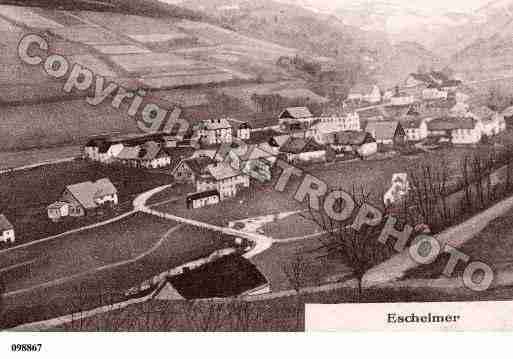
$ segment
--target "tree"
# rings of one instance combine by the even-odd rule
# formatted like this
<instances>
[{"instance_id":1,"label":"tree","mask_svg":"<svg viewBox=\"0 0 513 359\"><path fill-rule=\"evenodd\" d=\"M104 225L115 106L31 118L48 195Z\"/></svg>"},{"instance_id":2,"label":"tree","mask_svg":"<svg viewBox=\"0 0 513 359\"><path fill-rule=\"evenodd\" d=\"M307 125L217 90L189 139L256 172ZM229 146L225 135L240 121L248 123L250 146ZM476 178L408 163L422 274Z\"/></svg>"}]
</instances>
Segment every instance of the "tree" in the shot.
<instances>
[{"instance_id":1,"label":"tree","mask_svg":"<svg viewBox=\"0 0 513 359\"><path fill-rule=\"evenodd\" d=\"M392 249L377 240L384 224L384 220L380 225L374 226L363 225L358 231L351 225L355 217L340 221L331 218L323 211L317 211L309 206L308 213L303 215L305 219L312 221L326 234L318 238L322 245L316 250L321 252L320 257L326 257L332 259L339 260L346 265L352 270L352 275L357 283L357 296L358 300L362 300L363 288L363 278L366 272L389 256ZM355 211L352 213L357 213L360 208L368 203L372 193L367 192L363 187L358 188L353 187L352 194L355 204ZM334 205L334 211L341 211L346 204L341 200Z\"/></svg>"}]
</instances>

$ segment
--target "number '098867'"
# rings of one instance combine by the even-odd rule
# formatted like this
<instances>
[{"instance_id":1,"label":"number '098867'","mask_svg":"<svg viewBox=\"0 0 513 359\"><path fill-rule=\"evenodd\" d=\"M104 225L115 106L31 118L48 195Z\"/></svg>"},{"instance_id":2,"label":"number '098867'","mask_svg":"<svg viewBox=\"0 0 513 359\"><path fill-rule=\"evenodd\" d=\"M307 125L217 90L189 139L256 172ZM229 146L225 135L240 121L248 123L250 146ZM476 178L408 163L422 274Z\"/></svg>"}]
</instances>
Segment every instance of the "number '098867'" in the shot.
<instances>
[{"instance_id":1,"label":"number '098867'","mask_svg":"<svg viewBox=\"0 0 513 359\"><path fill-rule=\"evenodd\" d=\"M16 352L38 352L41 350L42 346L42 344L11 344L11 351Z\"/></svg>"}]
</instances>

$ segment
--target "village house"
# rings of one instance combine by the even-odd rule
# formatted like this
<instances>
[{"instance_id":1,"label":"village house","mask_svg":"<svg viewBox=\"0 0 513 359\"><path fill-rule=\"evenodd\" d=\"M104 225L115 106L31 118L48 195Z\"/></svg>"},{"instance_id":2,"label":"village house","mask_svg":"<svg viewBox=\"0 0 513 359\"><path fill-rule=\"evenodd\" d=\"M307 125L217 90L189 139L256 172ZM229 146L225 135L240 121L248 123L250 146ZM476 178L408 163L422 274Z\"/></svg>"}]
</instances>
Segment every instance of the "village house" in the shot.
<instances>
[{"instance_id":1,"label":"village house","mask_svg":"<svg viewBox=\"0 0 513 359\"><path fill-rule=\"evenodd\" d=\"M297 128L305 128L309 127L312 122L315 121L315 118L307 107L290 107L282 111L278 118L278 120L280 127L285 127L293 125L300 126Z\"/></svg>"},{"instance_id":2,"label":"village house","mask_svg":"<svg viewBox=\"0 0 513 359\"><path fill-rule=\"evenodd\" d=\"M404 106L408 106L414 103L416 101L415 100L414 96L406 94L407 93L395 93L390 100L390 106L396 106L400 107Z\"/></svg>"},{"instance_id":3,"label":"village house","mask_svg":"<svg viewBox=\"0 0 513 359\"><path fill-rule=\"evenodd\" d=\"M229 120L230 119L222 118L220 119L216 119L206 120L201 123L198 131L202 141L205 145L210 145L226 143L231 143L233 139L233 131L232 126Z\"/></svg>"},{"instance_id":4,"label":"village house","mask_svg":"<svg viewBox=\"0 0 513 359\"><path fill-rule=\"evenodd\" d=\"M233 137L235 137L241 140L247 140L250 138L251 134L251 127L248 123L244 122L242 123L236 123L233 127Z\"/></svg>"},{"instance_id":5,"label":"village house","mask_svg":"<svg viewBox=\"0 0 513 359\"><path fill-rule=\"evenodd\" d=\"M411 73L404 82L402 89L404 91L411 95L417 96L422 93L425 89L430 88L435 88L441 91L450 92L454 92L461 85L461 81L457 80L451 79L443 73L438 71L432 71L428 73Z\"/></svg>"},{"instance_id":6,"label":"village house","mask_svg":"<svg viewBox=\"0 0 513 359\"><path fill-rule=\"evenodd\" d=\"M58 202L56 202L47 207L48 217L55 222L65 216L78 217L96 213L96 211L106 206L114 206L118 204L118 197L117 190L109 179L105 178L93 182L89 181L67 186Z\"/></svg>"},{"instance_id":7,"label":"village house","mask_svg":"<svg viewBox=\"0 0 513 359\"><path fill-rule=\"evenodd\" d=\"M2 214L0 214L0 241L6 243L14 243L15 241L15 233L14 228L10 221Z\"/></svg>"},{"instance_id":8,"label":"village house","mask_svg":"<svg viewBox=\"0 0 513 359\"><path fill-rule=\"evenodd\" d=\"M252 144L232 149L228 154L226 160L233 168L240 169L241 172L259 180L263 182L270 180L272 175L271 171L279 153L279 147L267 143L262 143L258 144Z\"/></svg>"},{"instance_id":9,"label":"village house","mask_svg":"<svg viewBox=\"0 0 513 359\"><path fill-rule=\"evenodd\" d=\"M496 111L491 110L488 106L482 106L473 109L470 111L469 116L474 118L482 123L482 127L483 135L491 137L496 135L502 132L506 129L506 123L504 117Z\"/></svg>"},{"instance_id":10,"label":"village house","mask_svg":"<svg viewBox=\"0 0 513 359\"><path fill-rule=\"evenodd\" d=\"M433 136L448 139L454 144L476 144L482 139L483 130L481 121L475 119L471 117L452 117L448 118L443 118L435 119L429 122L428 125L429 136Z\"/></svg>"},{"instance_id":11,"label":"village house","mask_svg":"<svg viewBox=\"0 0 513 359\"><path fill-rule=\"evenodd\" d=\"M220 193L216 190L207 190L209 191L198 192L190 194L186 197L186 205L188 209L194 208L199 208L204 207L210 205L214 205L220 202Z\"/></svg>"},{"instance_id":12,"label":"village house","mask_svg":"<svg viewBox=\"0 0 513 359\"><path fill-rule=\"evenodd\" d=\"M195 183L198 178L205 173L207 166L217 163L212 157L206 156L196 156L198 157L188 158L181 160L172 172L172 175L175 181L184 183L188 182L191 183Z\"/></svg>"},{"instance_id":13,"label":"village house","mask_svg":"<svg viewBox=\"0 0 513 359\"><path fill-rule=\"evenodd\" d=\"M236 196L240 189L249 187L250 183L250 179L249 176L234 168L228 162L221 162L208 165L203 174L202 174L196 178L196 192L202 192L210 190L217 190L219 193L221 201L227 198Z\"/></svg>"},{"instance_id":14,"label":"village house","mask_svg":"<svg viewBox=\"0 0 513 359\"><path fill-rule=\"evenodd\" d=\"M513 121L513 106L511 106L507 108L500 114L504 117L505 121Z\"/></svg>"},{"instance_id":15,"label":"village house","mask_svg":"<svg viewBox=\"0 0 513 359\"><path fill-rule=\"evenodd\" d=\"M250 135L248 139L244 140L245 143L249 145L256 144L256 145L266 143L272 146L276 147L280 147L286 139L288 139L289 135L279 132L273 129L257 129L250 132Z\"/></svg>"},{"instance_id":16,"label":"village house","mask_svg":"<svg viewBox=\"0 0 513 359\"><path fill-rule=\"evenodd\" d=\"M287 161L292 163L299 162L322 162L326 161L326 148L318 143L312 139L306 139L302 138L290 137L284 145L280 147L280 153L284 154Z\"/></svg>"},{"instance_id":17,"label":"village house","mask_svg":"<svg viewBox=\"0 0 513 359\"><path fill-rule=\"evenodd\" d=\"M365 131L371 134L378 144L395 145L399 145L404 143L406 136L404 129L399 121L381 121L379 122L368 122Z\"/></svg>"},{"instance_id":18,"label":"village house","mask_svg":"<svg viewBox=\"0 0 513 359\"><path fill-rule=\"evenodd\" d=\"M347 101L366 102L373 104L379 103L382 99L381 95L381 91L377 85L373 84L358 84L352 87L347 97Z\"/></svg>"},{"instance_id":19,"label":"village house","mask_svg":"<svg viewBox=\"0 0 513 359\"><path fill-rule=\"evenodd\" d=\"M447 99L448 97L448 91L439 90L438 88L434 87L429 87L423 90L422 91L422 99L424 100L428 100Z\"/></svg>"},{"instance_id":20,"label":"village house","mask_svg":"<svg viewBox=\"0 0 513 359\"><path fill-rule=\"evenodd\" d=\"M131 147L124 147L121 152L114 157L115 162L122 164L129 167L144 168L153 169L167 167L171 164L171 157L165 148L161 144L154 141L148 141L142 145Z\"/></svg>"},{"instance_id":21,"label":"village house","mask_svg":"<svg viewBox=\"0 0 513 359\"><path fill-rule=\"evenodd\" d=\"M422 141L428 137L427 119L423 118L417 118L413 119L408 119L400 122L404 129L406 136L406 140L412 142Z\"/></svg>"},{"instance_id":22,"label":"village house","mask_svg":"<svg viewBox=\"0 0 513 359\"><path fill-rule=\"evenodd\" d=\"M355 154L361 157L367 157L377 153L378 147L376 141L368 132L360 131L342 131L332 134L331 145L330 143L331 148L335 150L336 153L342 152Z\"/></svg>"},{"instance_id":23,"label":"village house","mask_svg":"<svg viewBox=\"0 0 513 359\"><path fill-rule=\"evenodd\" d=\"M355 111L345 111L340 109L336 109L323 112L319 118L319 123L315 125L318 128L325 127L327 128L331 126L336 127L341 131L360 131L360 118L359 114Z\"/></svg>"}]
</instances>

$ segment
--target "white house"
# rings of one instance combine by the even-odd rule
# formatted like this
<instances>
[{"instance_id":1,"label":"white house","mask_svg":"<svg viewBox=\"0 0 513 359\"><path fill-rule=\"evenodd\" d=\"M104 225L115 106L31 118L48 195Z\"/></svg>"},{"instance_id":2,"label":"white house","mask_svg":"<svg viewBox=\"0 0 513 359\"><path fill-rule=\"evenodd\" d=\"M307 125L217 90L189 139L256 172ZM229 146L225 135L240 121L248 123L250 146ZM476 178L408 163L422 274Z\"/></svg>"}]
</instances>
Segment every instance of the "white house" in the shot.
<instances>
[{"instance_id":1,"label":"white house","mask_svg":"<svg viewBox=\"0 0 513 359\"><path fill-rule=\"evenodd\" d=\"M416 118L418 119L412 119L400 122L403 128L406 135L406 140L411 142L422 141L428 137L428 129L426 119Z\"/></svg>"},{"instance_id":2,"label":"white house","mask_svg":"<svg viewBox=\"0 0 513 359\"><path fill-rule=\"evenodd\" d=\"M233 138L233 131L232 126L229 120L225 118L217 119L206 120L201 123L199 127L199 133L201 137L205 144L209 145L227 143L231 143Z\"/></svg>"},{"instance_id":3,"label":"white house","mask_svg":"<svg viewBox=\"0 0 513 359\"><path fill-rule=\"evenodd\" d=\"M406 196L410 189L408 179L406 173L396 173L392 175L391 187L386 192L383 197L383 201L386 207L395 204L399 202Z\"/></svg>"},{"instance_id":4,"label":"white house","mask_svg":"<svg viewBox=\"0 0 513 359\"><path fill-rule=\"evenodd\" d=\"M0 241L1 241L5 243L14 243L15 239L15 233L14 228L10 221L2 214L0 214Z\"/></svg>"},{"instance_id":5,"label":"white house","mask_svg":"<svg viewBox=\"0 0 513 359\"><path fill-rule=\"evenodd\" d=\"M220 202L220 193L216 190L208 190L208 191L192 193L187 196L186 201L187 208L199 208L204 207L210 205L214 205Z\"/></svg>"},{"instance_id":6,"label":"white house","mask_svg":"<svg viewBox=\"0 0 513 359\"><path fill-rule=\"evenodd\" d=\"M493 136L498 134L502 132L506 129L506 123L503 115L497 112L492 110L486 106L482 106L476 108L471 111L469 115L475 119L481 121L483 130L483 134L487 136Z\"/></svg>"},{"instance_id":7,"label":"white house","mask_svg":"<svg viewBox=\"0 0 513 359\"><path fill-rule=\"evenodd\" d=\"M440 90L437 88L435 88L430 87L423 90L422 91L422 100L426 100L447 99L448 95L447 91Z\"/></svg>"},{"instance_id":8,"label":"white house","mask_svg":"<svg viewBox=\"0 0 513 359\"><path fill-rule=\"evenodd\" d=\"M429 136L438 136L447 138L454 144L476 144L481 140L483 133L483 129L482 122L470 117L452 117L448 118L441 118L433 120L428 123Z\"/></svg>"},{"instance_id":9,"label":"white house","mask_svg":"<svg viewBox=\"0 0 513 359\"><path fill-rule=\"evenodd\" d=\"M118 204L118 196L116 188L109 179L105 178L93 182L89 181L67 186L58 202L56 202L47 207L48 217L55 222L64 216L79 217L94 213L101 208L107 206L114 206ZM65 207L64 203L68 204Z\"/></svg>"},{"instance_id":10,"label":"white house","mask_svg":"<svg viewBox=\"0 0 513 359\"><path fill-rule=\"evenodd\" d=\"M362 157L368 157L378 152L378 146L376 141L368 132L360 131L342 131L337 133L333 134L332 139L330 145L336 152L354 153Z\"/></svg>"},{"instance_id":11,"label":"white house","mask_svg":"<svg viewBox=\"0 0 513 359\"><path fill-rule=\"evenodd\" d=\"M217 190L219 193L221 201L228 197L235 197L240 189L249 187L250 183L249 176L234 168L228 163L222 162L213 164L207 166L205 173L196 178L196 192L202 192L210 190Z\"/></svg>"},{"instance_id":12,"label":"white house","mask_svg":"<svg viewBox=\"0 0 513 359\"><path fill-rule=\"evenodd\" d=\"M61 201L57 201L48 206L47 209L48 218L53 221L56 222L64 218L69 216L69 210L70 208L69 203Z\"/></svg>"},{"instance_id":13,"label":"white house","mask_svg":"<svg viewBox=\"0 0 513 359\"><path fill-rule=\"evenodd\" d=\"M315 118L307 107L289 107L282 111L278 119L279 125L281 126L299 123L303 124L307 126L311 124L312 122L316 120Z\"/></svg>"},{"instance_id":14,"label":"white house","mask_svg":"<svg viewBox=\"0 0 513 359\"><path fill-rule=\"evenodd\" d=\"M358 84L352 87L350 91L347 98L348 101L356 101L360 102L364 101L373 104L381 102L382 98L381 95L381 91L377 85L373 84Z\"/></svg>"},{"instance_id":15,"label":"white house","mask_svg":"<svg viewBox=\"0 0 513 359\"><path fill-rule=\"evenodd\" d=\"M415 102L415 98L411 95L403 94L395 94L390 100L390 105L395 106L405 106L413 104Z\"/></svg>"},{"instance_id":16,"label":"white house","mask_svg":"<svg viewBox=\"0 0 513 359\"><path fill-rule=\"evenodd\" d=\"M326 161L326 148L318 143L312 139L290 137L284 145L280 147L280 153L285 154L287 161L292 163L300 161L306 162L313 161L318 162L322 162Z\"/></svg>"}]
</instances>

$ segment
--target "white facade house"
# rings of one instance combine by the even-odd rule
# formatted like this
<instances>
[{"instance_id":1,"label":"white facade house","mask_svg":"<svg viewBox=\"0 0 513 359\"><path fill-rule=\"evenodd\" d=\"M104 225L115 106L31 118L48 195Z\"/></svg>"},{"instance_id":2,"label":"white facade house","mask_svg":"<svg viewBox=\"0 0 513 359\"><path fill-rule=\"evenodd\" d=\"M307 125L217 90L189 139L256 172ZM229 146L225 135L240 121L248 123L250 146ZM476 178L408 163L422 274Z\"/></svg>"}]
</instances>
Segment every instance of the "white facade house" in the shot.
<instances>
[{"instance_id":1,"label":"white facade house","mask_svg":"<svg viewBox=\"0 0 513 359\"><path fill-rule=\"evenodd\" d=\"M250 184L250 180L249 176L234 168L229 164L225 162L212 164L207 166L206 173L196 178L196 192L202 192L212 190L217 190L219 193L221 201L227 198L236 196L238 192L241 188L247 188Z\"/></svg>"},{"instance_id":2,"label":"white facade house","mask_svg":"<svg viewBox=\"0 0 513 359\"><path fill-rule=\"evenodd\" d=\"M422 141L428 137L428 128L426 119L411 119L413 120L408 120L401 122L405 132L406 136L406 140L412 142Z\"/></svg>"},{"instance_id":3,"label":"white facade house","mask_svg":"<svg viewBox=\"0 0 513 359\"><path fill-rule=\"evenodd\" d=\"M482 106L473 109L469 114L469 116L477 120L481 121L483 130L483 134L487 136L494 136L502 132L506 129L506 122L504 116L496 111L492 110L486 106Z\"/></svg>"},{"instance_id":4,"label":"white facade house","mask_svg":"<svg viewBox=\"0 0 513 359\"><path fill-rule=\"evenodd\" d=\"M447 91L440 90L436 88L427 88L423 90L422 91L422 99L425 100L447 99L448 95Z\"/></svg>"},{"instance_id":5,"label":"white facade house","mask_svg":"<svg viewBox=\"0 0 513 359\"><path fill-rule=\"evenodd\" d=\"M428 123L429 136L439 136L447 138L454 144L461 145L476 144L481 141L483 133L483 126L481 121L470 117L466 117L460 118L455 117L451 118L442 118L433 120Z\"/></svg>"},{"instance_id":6,"label":"white facade house","mask_svg":"<svg viewBox=\"0 0 513 359\"><path fill-rule=\"evenodd\" d=\"M204 207L210 205L214 205L220 202L220 193L216 190L208 190L210 191L199 192L193 193L188 195L186 199L187 208L199 208Z\"/></svg>"},{"instance_id":7,"label":"white facade house","mask_svg":"<svg viewBox=\"0 0 513 359\"><path fill-rule=\"evenodd\" d=\"M289 107L282 111L278 119L279 125L282 127L292 124L296 124L298 123L304 126L308 127L312 122L316 121L316 119L307 107Z\"/></svg>"},{"instance_id":8,"label":"white facade house","mask_svg":"<svg viewBox=\"0 0 513 359\"><path fill-rule=\"evenodd\" d=\"M233 131L232 126L228 119L224 118L216 119L206 120L202 122L198 131L203 141L208 145L227 143L231 143L233 139Z\"/></svg>"},{"instance_id":9,"label":"white facade house","mask_svg":"<svg viewBox=\"0 0 513 359\"><path fill-rule=\"evenodd\" d=\"M413 96L402 94L404 95L393 96L390 100L390 105L395 106L405 106L413 104L415 102L415 98Z\"/></svg>"},{"instance_id":10,"label":"white facade house","mask_svg":"<svg viewBox=\"0 0 513 359\"><path fill-rule=\"evenodd\" d=\"M356 101L360 102L364 101L373 104L379 103L382 100L380 88L376 85L366 84L356 84L350 91L347 98L347 101Z\"/></svg>"},{"instance_id":11,"label":"white facade house","mask_svg":"<svg viewBox=\"0 0 513 359\"><path fill-rule=\"evenodd\" d=\"M362 131L342 131L337 133L332 134L330 141L329 140L331 148L338 152L353 153L363 157L368 157L378 152L378 145L376 141L369 133Z\"/></svg>"},{"instance_id":12,"label":"white facade house","mask_svg":"<svg viewBox=\"0 0 513 359\"><path fill-rule=\"evenodd\" d=\"M14 228L10 221L4 216L6 215L1 214L0 217L0 241L6 243L14 243L15 241L15 233Z\"/></svg>"}]
</instances>

